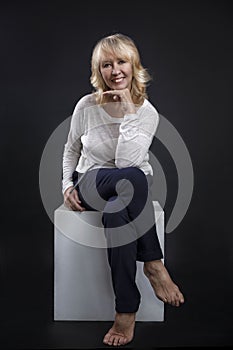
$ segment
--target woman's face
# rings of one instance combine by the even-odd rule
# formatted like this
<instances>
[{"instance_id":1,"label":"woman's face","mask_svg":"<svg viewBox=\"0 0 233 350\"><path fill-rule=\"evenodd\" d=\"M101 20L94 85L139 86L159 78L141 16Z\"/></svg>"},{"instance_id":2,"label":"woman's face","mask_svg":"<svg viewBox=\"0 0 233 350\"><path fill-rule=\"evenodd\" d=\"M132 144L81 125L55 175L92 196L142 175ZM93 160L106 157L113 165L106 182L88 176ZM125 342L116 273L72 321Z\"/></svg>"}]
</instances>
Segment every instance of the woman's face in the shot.
<instances>
[{"instance_id":1,"label":"woman's face","mask_svg":"<svg viewBox=\"0 0 233 350\"><path fill-rule=\"evenodd\" d=\"M128 88L130 91L133 76L132 71L132 64L128 61L119 57L114 56L109 54L104 56L100 63L100 71L103 79L105 83L109 88L111 90L120 90Z\"/></svg>"}]
</instances>

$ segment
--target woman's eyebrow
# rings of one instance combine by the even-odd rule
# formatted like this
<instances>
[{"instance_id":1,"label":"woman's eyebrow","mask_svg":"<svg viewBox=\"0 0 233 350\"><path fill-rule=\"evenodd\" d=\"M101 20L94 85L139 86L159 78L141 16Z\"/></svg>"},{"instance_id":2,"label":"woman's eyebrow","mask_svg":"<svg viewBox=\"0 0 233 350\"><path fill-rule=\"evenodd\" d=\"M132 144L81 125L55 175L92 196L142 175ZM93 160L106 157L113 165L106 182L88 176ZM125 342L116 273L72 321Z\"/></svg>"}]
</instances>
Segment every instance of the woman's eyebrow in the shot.
<instances>
[{"instance_id":1,"label":"woman's eyebrow","mask_svg":"<svg viewBox=\"0 0 233 350\"><path fill-rule=\"evenodd\" d=\"M110 62L114 61L114 59L110 58L109 59L105 59L100 62L102 63ZM128 59L121 57L117 57L115 60L117 61L121 61L122 60L126 61Z\"/></svg>"},{"instance_id":2,"label":"woman's eyebrow","mask_svg":"<svg viewBox=\"0 0 233 350\"><path fill-rule=\"evenodd\" d=\"M111 59L103 59L105 60L101 60L101 64L111 63L113 60Z\"/></svg>"}]
</instances>

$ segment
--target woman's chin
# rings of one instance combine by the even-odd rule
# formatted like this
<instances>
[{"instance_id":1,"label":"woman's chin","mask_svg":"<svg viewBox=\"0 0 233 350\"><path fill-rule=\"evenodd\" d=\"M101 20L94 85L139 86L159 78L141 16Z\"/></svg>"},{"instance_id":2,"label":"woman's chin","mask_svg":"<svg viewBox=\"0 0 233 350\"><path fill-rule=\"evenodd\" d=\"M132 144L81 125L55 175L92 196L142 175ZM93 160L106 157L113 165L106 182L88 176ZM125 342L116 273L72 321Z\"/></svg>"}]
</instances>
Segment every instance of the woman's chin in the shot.
<instances>
[{"instance_id":1,"label":"woman's chin","mask_svg":"<svg viewBox=\"0 0 233 350\"><path fill-rule=\"evenodd\" d=\"M110 89L115 90L122 90L127 88L128 87L124 84L119 84L115 85Z\"/></svg>"}]
</instances>

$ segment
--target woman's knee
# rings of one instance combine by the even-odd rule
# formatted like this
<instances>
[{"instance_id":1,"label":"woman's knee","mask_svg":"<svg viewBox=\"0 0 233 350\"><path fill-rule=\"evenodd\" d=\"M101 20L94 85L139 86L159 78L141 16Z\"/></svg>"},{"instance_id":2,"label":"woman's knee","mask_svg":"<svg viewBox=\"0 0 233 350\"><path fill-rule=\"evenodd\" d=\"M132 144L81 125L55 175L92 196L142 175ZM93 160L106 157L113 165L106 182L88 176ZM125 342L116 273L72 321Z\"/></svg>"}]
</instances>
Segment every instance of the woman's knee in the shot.
<instances>
[{"instance_id":1,"label":"woman's knee","mask_svg":"<svg viewBox=\"0 0 233 350\"><path fill-rule=\"evenodd\" d=\"M138 185L148 184L147 183L147 179L145 173L140 169L136 167L129 167L121 169L122 171L122 179L125 179L130 181L134 187Z\"/></svg>"},{"instance_id":2,"label":"woman's knee","mask_svg":"<svg viewBox=\"0 0 233 350\"><path fill-rule=\"evenodd\" d=\"M127 167L129 168L124 168L124 172L122 172L122 178L117 185L117 193L121 195L124 194L122 193L127 194L129 198L134 199L140 197L141 199L146 198L148 194L149 188L148 180L145 174L141 169L134 167Z\"/></svg>"}]
</instances>

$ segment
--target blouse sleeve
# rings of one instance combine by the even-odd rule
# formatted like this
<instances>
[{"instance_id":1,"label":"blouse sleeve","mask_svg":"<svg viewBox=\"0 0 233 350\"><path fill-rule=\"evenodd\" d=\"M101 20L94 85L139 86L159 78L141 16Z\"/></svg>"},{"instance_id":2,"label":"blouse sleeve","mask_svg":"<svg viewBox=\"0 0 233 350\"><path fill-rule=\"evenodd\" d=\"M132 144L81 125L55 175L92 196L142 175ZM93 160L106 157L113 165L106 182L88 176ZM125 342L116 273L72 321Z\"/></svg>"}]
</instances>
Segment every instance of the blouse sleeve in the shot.
<instances>
[{"instance_id":1,"label":"blouse sleeve","mask_svg":"<svg viewBox=\"0 0 233 350\"><path fill-rule=\"evenodd\" d=\"M115 164L118 168L122 168L131 166L140 167L146 156L148 152L159 123L159 117L158 112L154 109L144 107L141 113L132 114L124 116L124 119L120 126L119 131L119 137L115 157Z\"/></svg>"},{"instance_id":2,"label":"blouse sleeve","mask_svg":"<svg viewBox=\"0 0 233 350\"><path fill-rule=\"evenodd\" d=\"M83 117L82 119L84 108L83 110L81 100L76 105L73 114L71 118L70 129L68 134L67 141L64 147L63 157L63 161L62 166L63 166L62 179L62 192L63 194L68 187L73 186L72 175L76 167L81 154L81 150L82 146L81 141L81 137L83 133L83 127L82 123Z\"/></svg>"}]
</instances>

